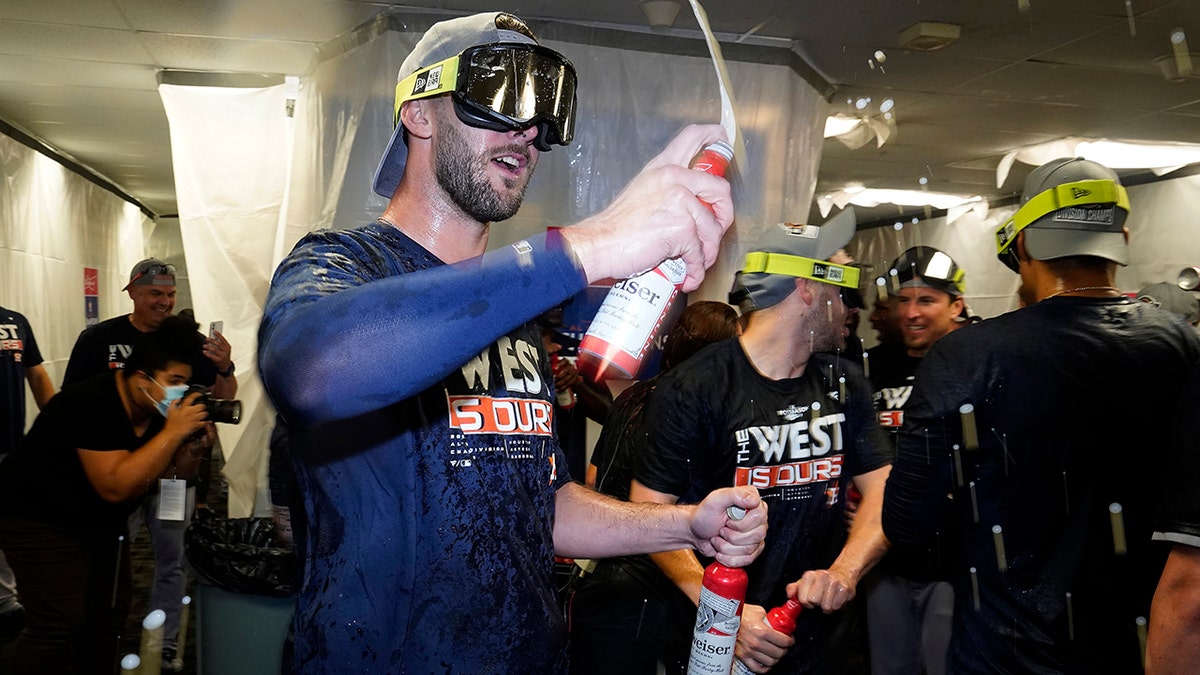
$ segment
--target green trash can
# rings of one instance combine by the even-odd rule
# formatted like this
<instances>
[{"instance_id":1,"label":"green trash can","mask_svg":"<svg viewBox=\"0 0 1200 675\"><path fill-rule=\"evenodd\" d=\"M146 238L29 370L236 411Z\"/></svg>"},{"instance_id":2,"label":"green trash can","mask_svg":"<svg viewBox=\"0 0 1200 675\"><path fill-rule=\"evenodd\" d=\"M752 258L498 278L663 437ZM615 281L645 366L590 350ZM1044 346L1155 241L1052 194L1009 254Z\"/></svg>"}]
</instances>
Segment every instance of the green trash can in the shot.
<instances>
[{"instance_id":1,"label":"green trash can","mask_svg":"<svg viewBox=\"0 0 1200 675\"><path fill-rule=\"evenodd\" d=\"M298 574L298 562L293 552L276 544L271 519L261 518L230 519L199 511L185 534L185 546L189 562L196 575L196 649L198 670L201 675L272 675L280 673L284 657L284 648L296 603L295 584Z\"/></svg>"},{"instance_id":2,"label":"green trash can","mask_svg":"<svg viewBox=\"0 0 1200 675\"><path fill-rule=\"evenodd\" d=\"M198 643L197 668L200 675L274 675L281 672L284 648L295 606L295 596L277 597L228 591L200 580L196 585L197 597L197 615L196 638Z\"/></svg>"}]
</instances>

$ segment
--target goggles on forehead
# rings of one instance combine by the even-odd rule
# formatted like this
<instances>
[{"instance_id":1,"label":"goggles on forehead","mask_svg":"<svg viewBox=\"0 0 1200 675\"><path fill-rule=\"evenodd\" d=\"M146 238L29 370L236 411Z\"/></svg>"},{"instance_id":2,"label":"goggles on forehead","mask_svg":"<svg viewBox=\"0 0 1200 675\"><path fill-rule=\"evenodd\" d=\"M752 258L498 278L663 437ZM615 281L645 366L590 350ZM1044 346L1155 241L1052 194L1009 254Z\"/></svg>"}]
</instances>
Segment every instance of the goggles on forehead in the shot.
<instances>
[{"instance_id":1,"label":"goggles on forehead","mask_svg":"<svg viewBox=\"0 0 1200 675\"><path fill-rule=\"evenodd\" d=\"M395 89L394 123L399 124L400 107L408 101L449 93L454 101L456 113L462 122L471 126L496 131L512 131L537 126L539 131L534 144L541 151L549 150L551 144L568 145L573 138L576 103L576 75L574 67L566 58L554 51L536 44L516 43L497 43L472 47L455 56L419 70L401 80Z\"/></svg>"},{"instance_id":2,"label":"goggles on forehead","mask_svg":"<svg viewBox=\"0 0 1200 675\"><path fill-rule=\"evenodd\" d=\"M962 295L965 291L965 273L950 256L940 251L933 250L932 252L905 254L898 265L898 281L902 287L908 284L918 277L922 280L924 285L944 291L952 295Z\"/></svg>"},{"instance_id":3,"label":"goggles on forehead","mask_svg":"<svg viewBox=\"0 0 1200 675\"><path fill-rule=\"evenodd\" d=\"M1019 232L1041 218L1058 210L1074 207L1095 206L1109 204L1129 212L1130 205L1125 188L1112 179L1096 179L1065 183L1039 193L1022 206L1007 222L996 231L998 258L1014 271L1019 271L1019 264L1013 244Z\"/></svg>"},{"instance_id":4,"label":"goggles on forehead","mask_svg":"<svg viewBox=\"0 0 1200 675\"><path fill-rule=\"evenodd\" d=\"M741 273L765 273L799 277L822 282L857 291L860 271L857 267L837 264L789 254L762 252L750 252L747 257Z\"/></svg>"}]
</instances>

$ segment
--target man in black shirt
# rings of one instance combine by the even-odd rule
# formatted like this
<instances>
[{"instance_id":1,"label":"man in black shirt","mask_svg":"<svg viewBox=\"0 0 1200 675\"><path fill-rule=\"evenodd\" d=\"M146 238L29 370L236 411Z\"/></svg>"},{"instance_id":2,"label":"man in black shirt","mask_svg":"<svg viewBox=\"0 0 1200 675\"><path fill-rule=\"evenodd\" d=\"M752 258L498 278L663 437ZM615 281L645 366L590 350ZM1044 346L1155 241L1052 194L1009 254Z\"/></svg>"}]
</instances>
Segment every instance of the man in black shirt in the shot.
<instances>
[{"instance_id":1,"label":"man in black shirt","mask_svg":"<svg viewBox=\"0 0 1200 675\"><path fill-rule=\"evenodd\" d=\"M1054 160L1034 170L1026 182L1022 207L996 232L1000 259L1021 276L1022 308L941 338L921 361L884 500L883 526L889 540L898 544L925 542L941 529L955 541L950 553L956 605L947 673L1140 672L1139 626L1145 626L1166 551L1150 540L1161 483L1161 458L1147 452L1169 448L1170 419L1185 379L1200 356L1200 342L1188 327L1154 306L1129 300L1115 285L1116 265L1129 263L1125 221L1130 202L1114 171L1093 162L1074 158Z\"/></svg>"},{"instance_id":2,"label":"man in black shirt","mask_svg":"<svg viewBox=\"0 0 1200 675\"><path fill-rule=\"evenodd\" d=\"M942 674L950 636L954 602L952 585L941 580L942 547L936 541L927 546L894 546L864 583L868 635L872 675ZM902 425L918 367L924 355L940 339L964 324L957 319L963 310L965 272L945 253L933 247L918 246L908 249L891 264L898 287L890 299L903 343L900 349L873 351L870 376L879 420L893 444Z\"/></svg>"},{"instance_id":3,"label":"man in black shirt","mask_svg":"<svg viewBox=\"0 0 1200 675\"><path fill-rule=\"evenodd\" d=\"M842 292L858 288L858 270L843 249L854 234L853 213L848 212L821 226L781 224L767 228L736 278L731 299L749 314L742 337L713 344L662 376L646 407L644 445L638 451L630 500L692 503L719 486L754 485L768 504L770 529L763 554L747 570L750 582L735 655L756 673L771 666L788 673L841 672L844 604L853 598L859 580L887 548L879 524L879 510L891 452L875 420L868 385L855 361L837 356L847 335ZM692 552L683 550L650 556L694 604L698 600L704 565ZM801 613L794 639L763 624L764 607L783 604L787 597L795 597L812 610ZM844 525L845 489L852 478L865 497L848 537Z\"/></svg>"}]
</instances>

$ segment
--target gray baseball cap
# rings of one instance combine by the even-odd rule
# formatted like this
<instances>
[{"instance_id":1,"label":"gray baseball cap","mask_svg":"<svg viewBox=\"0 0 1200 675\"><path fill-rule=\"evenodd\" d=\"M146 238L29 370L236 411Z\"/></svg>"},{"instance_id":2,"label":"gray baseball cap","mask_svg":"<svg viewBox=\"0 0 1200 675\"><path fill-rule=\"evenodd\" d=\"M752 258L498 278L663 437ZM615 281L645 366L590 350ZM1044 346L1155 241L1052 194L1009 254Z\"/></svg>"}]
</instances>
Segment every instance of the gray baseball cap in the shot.
<instances>
[{"instance_id":1,"label":"gray baseball cap","mask_svg":"<svg viewBox=\"0 0 1200 675\"><path fill-rule=\"evenodd\" d=\"M1045 213L1026 227L1025 247L1031 257L1038 260L1050 260L1071 256L1095 256L1127 266L1129 258L1123 227L1128 213L1128 205L1122 207L1118 201L1103 197L1104 201L1074 204ZM1096 162L1079 158L1060 158L1039 166L1027 178L1021 201L1026 204L1044 192L1068 184L1084 181L1111 181L1120 187L1120 179L1114 171Z\"/></svg>"},{"instance_id":2,"label":"gray baseball cap","mask_svg":"<svg viewBox=\"0 0 1200 675\"><path fill-rule=\"evenodd\" d=\"M747 256L747 263L763 254L781 254L817 261L815 265L805 266L805 273L796 273L757 271L753 272L741 271L735 274L733 286L729 294L729 303L739 307L743 313L767 308L780 302L795 290L795 278L801 277L841 286L847 286L842 277L832 275L830 271L845 270L843 266L822 266L818 262L827 260L850 242L856 232L856 218L853 209L846 209L822 225L802 225L782 223L768 227ZM857 273L849 287L857 289Z\"/></svg>"},{"instance_id":3,"label":"gray baseball cap","mask_svg":"<svg viewBox=\"0 0 1200 675\"><path fill-rule=\"evenodd\" d=\"M173 264L169 264L154 258L148 258L137 263L131 270L128 283L122 290L127 290L133 286L147 285L170 286L176 286L176 268Z\"/></svg>"}]
</instances>

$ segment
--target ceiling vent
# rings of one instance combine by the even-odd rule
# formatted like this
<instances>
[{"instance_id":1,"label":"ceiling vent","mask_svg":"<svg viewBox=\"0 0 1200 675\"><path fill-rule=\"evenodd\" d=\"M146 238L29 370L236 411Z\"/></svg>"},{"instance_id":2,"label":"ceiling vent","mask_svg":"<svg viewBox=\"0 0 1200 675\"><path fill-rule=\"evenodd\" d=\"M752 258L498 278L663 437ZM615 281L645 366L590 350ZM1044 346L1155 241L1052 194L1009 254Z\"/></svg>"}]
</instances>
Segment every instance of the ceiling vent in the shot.
<instances>
[{"instance_id":1,"label":"ceiling vent","mask_svg":"<svg viewBox=\"0 0 1200 675\"><path fill-rule=\"evenodd\" d=\"M961 25L929 21L916 23L901 32L899 40L900 47L904 49L923 52L934 51L945 47L957 41L961 33Z\"/></svg>"}]
</instances>

